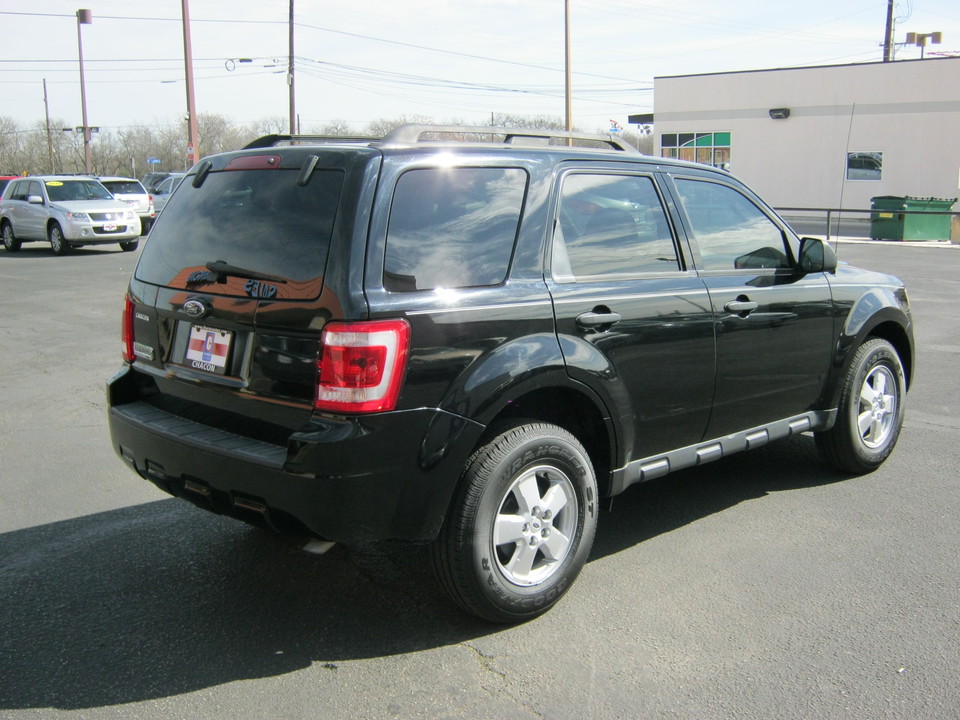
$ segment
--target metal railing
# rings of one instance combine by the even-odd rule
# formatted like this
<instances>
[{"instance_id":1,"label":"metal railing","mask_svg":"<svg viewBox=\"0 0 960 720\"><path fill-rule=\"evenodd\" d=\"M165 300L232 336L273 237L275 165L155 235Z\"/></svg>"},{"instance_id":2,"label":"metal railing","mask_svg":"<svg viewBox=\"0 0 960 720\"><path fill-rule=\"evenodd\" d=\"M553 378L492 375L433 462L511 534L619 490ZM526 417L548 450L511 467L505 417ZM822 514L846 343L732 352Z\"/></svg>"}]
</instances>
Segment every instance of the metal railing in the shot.
<instances>
[{"instance_id":1,"label":"metal railing","mask_svg":"<svg viewBox=\"0 0 960 720\"><path fill-rule=\"evenodd\" d=\"M811 214L813 218L793 218L797 220L812 222L821 217L825 217L824 236L828 241L833 237L839 237L845 235L839 230L843 215L867 216L863 218L856 218L850 221L856 224L862 225L866 232L845 233L847 235L857 237L871 237L870 231L872 223L872 216L881 213L894 213L900 215L914 214L919 215L948 215L953 217L955 224L960 216L960 212L954 211L938 211L897 209L893 210L879 209L825 208L796 207L778 207L774 209L790 224L794 224L788 214L794 212L799 212Z\"/></svg>"}]
</instances>

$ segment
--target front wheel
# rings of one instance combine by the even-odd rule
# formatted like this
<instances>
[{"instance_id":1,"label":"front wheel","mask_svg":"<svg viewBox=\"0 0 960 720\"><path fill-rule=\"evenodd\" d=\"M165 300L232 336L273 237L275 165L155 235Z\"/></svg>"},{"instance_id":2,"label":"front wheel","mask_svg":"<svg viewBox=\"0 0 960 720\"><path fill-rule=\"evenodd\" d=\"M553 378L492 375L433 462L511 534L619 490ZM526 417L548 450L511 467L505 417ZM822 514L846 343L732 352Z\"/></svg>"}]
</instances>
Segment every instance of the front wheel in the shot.
<instances>
[{"instance_id":1,"label":"front wheel","mask_svg":"<svg viewBox=\"0 0 960 720\"><path fill-rule=\"evenodd\" d=\"M139 243L139 239L121 243L120 242L120 247L122 251L126 252L130 252L135 251L138 247Z\"/></svg>"},{"instance_id":2,"label":"front wheel","mask_svg":"<svg viewBox=\"0 0 960 720\"><path fill-rule=\"evenodd\" d=\"M855 353L845 382L834 427L816 435L817 446L824 458L835 468L856 474L867 473L879 467L891 453L897 441L903 423L906 386L904 370L899 355L889 342L875 338L864 343Z\"/></svg>"},{"instance_id":3,"label":"front wheel","mask_svg":"<svg viewBox=\"0 0 960 720\"><path fill-rule=\"evenodd\" d=\"M48 237L52 251L55 255L62 256L68 251L69 246L63 234L62 229L58 223L52 223L48 231Z\"/></svg>"},{"instance_id":4,"label":"front wheel","mask_svg":"<svg viewBox=\"0 0 960 720\"><path fill-rule=\"evenodd\" d=\"M500 430L468 460L449 514L433 547L434 567L442 587L463 609L492 622L511 623L529 620L549 610L571 586L587 560L597 524L597 486L592 464L582 445L563 428L543 423L515 423Z\"/></svg>"}]
</instances>

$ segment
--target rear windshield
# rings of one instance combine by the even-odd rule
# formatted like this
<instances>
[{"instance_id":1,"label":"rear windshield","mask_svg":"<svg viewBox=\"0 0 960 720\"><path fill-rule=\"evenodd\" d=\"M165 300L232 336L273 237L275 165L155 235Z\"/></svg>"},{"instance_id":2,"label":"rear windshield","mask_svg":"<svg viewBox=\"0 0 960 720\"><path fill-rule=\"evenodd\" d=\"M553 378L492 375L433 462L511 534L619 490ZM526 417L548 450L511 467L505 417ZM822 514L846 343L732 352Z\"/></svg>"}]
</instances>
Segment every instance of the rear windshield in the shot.
<instances>
[{"instance_id":1,"label":"rear windshield","mask_svg":"<svg viewBox=\"0 0 960 720\"><path fill-rule=\"evenodd\" d=\"M100 181L112 194L138 194L143 195L147 194L145 190L138 181Z\"/></svg>"},{"instance_id":2,"label":"rear windshield","mask_svg":"<svg viewBox=\"0 0 960 720\"><path fill-rule=\"evenodd\" d=\"M312 299L320 295L344 174L337 170L316 170L305 187L297 184L299 169L212 171L199 188L193 187L191 176L177 188L152 230L135 274L139 280L168 287L225 295L274 299ZM217 275L206 264L218 262L248 271L251 277Z\"/></svg>"}]
</instances>

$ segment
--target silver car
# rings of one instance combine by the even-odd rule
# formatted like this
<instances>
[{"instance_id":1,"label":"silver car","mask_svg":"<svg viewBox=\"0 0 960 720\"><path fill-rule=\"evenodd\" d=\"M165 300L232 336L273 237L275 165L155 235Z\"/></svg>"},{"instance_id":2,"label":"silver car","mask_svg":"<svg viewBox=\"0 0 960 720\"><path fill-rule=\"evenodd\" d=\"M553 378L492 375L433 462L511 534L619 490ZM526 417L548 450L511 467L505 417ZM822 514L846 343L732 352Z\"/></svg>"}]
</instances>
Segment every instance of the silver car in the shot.
<instances>
[{"instance_id":1,"label":"silver car","mask_svg":"<svg viewBox=\"0 0 960 720\"><path fill-rule=\"evenodd\" d=\"M8 184L0 201L0 231L7 252L17 252L23 242L47 241L56 255L63 255L73 247L99 244L118 243L125 252L137 249L141 229L139 217L129 205L114 198L102 184L93 178L78 176L35 176L17 179Z\"/></svg>"},{"instance_id":2,"label":"silver car","mask_svg":"<svg viewBox=\"0 0 960 720\"><path fill-rule=\"evenodd\" d=\"M155 210L152 197L138 179L123 177L98 177L99 182L117 199L129 204L135 211L140 219L141 225L141 235L147 234L155 216Z\"/></svg>"},{"instance_id":3,"label":"silver car","mask_svg":"<svg viewBox=\"0 0 960 720\"><path fill-rule=\"evenodd\" d=\"M153 194L155 210L158 215L165 206L171 195L180 183L185 175L185 173L171 173L168 177L158 184L156 189Z\"/></svg>"}]
</instances>

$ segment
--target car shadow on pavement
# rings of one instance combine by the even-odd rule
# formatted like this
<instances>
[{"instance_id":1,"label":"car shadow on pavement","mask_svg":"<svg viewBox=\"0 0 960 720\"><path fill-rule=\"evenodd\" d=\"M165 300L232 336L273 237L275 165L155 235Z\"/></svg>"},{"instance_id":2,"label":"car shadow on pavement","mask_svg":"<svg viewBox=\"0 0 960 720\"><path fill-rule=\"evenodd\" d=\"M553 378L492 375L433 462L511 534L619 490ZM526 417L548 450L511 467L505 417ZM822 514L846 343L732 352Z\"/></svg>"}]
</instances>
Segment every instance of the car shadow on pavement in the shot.
<instances>
[{"instance_id":1,"label":"car shadow on pavement","mask_svg":"<svg viewBox=\"0 0 960 720\"><path fill-rule=\"evenodd\" d=\"M636 485L602 505L597 534L591 553L592 560L611 555L655 537L750 500L758 499L772 493L826 485L847 480L850 476L833 469L822 460L811 435L799 435L749 452L741 453L695 468L680 471L662 478Z\"/></svg>"},{"instance_id":2,"label":"car shadow on pavement","mask_svg":"<svg viewBox=\"0 0 960 720\"><path fill-rule=\"evenodd\" d=\"M433 579L425 547L385 542L352 547L336 546L322 557L303 552L301 542L203 512L181 501L170 499L0 534L0 606L4 623L0 642L0 709L43 708L79 709L123 704L177 695L238 680L276 676L318 664L335 671L338 662L407 653L459 643L503 630L466 616L442 596ZM816 460L815 449L790 442L633 488L617 498L611 511L603 511L592 558L611 554L741 502L777 491L829 483L842 479Z\"/></svg>"},{"instance_id":3,"label":"car shadow on pavement","mask_svg":"<svg viewBox=\"0 0 960 720\"><path fill-rule=\"evenodd\" d=\"M91 708L173 696L238 680L277 676L319 663L334 671L339 661L390 655L449 645L499 630L464 615L439 595L421 550L388 543L350 547L336 546L322 557L302 551L303 543L201 511L179 500L170 499L7 533L0 536L0 606L3 618L0 648L0 711L18 708Z\"/></svg>"},{"instance_id":4,"label":"car shadow on pavement","mask_svg":"<svg viewBox=\"0 0 960 720\"><path fill-rule=\"evenodd\" d=\"M67 258L72 258L88 256L92 257L119 253L123 252L117 244L109 244L97 246L86 246L71 249L63 256L57 256L46 243L30 243L25 245L19 250L13 253L0 249L0 262L9 262L20 260L36 259L42 257L46 257L53 261L63 261ZM127 252L132 257L137 257L136 252ZM145 236L141 236L140 241L145 240Z\"/></svg>"}]
</instances>

